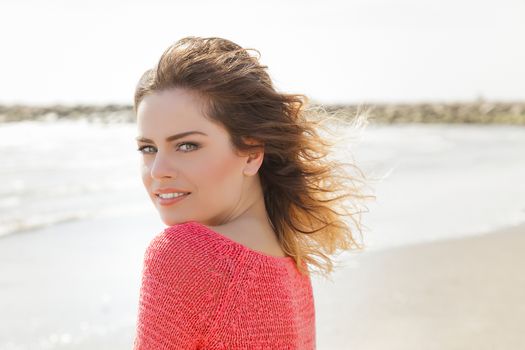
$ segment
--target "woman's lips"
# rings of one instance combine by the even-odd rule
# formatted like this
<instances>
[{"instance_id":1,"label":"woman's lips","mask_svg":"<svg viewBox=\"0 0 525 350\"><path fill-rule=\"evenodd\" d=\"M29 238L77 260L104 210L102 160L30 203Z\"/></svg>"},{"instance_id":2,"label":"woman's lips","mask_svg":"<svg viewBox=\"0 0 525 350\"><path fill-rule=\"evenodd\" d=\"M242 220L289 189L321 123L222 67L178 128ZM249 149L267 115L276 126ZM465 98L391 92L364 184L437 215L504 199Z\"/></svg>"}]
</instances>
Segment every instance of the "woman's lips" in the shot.
<instances>
[{"instance_id":1,"label":"woman's lips","mask_svg":"<svg viewBox=\"0 0 525 350\"><path fill-rule=\"evenodd\" d=\"M168 198L166 199L162 198L157 195L156 196L158 203L163 206L167 206L172 205L179 202L189 196L192 193L189 193L184 195L172 198Z\"/></svg>"}]
</instances>

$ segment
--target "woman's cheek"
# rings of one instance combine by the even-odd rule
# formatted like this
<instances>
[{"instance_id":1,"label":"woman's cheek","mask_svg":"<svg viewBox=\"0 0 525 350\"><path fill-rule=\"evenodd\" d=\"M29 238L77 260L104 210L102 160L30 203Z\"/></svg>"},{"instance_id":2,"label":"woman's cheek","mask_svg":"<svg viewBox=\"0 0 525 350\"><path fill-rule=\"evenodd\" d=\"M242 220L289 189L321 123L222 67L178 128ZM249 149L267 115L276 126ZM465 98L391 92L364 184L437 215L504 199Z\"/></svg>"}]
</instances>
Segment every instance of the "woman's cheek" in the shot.
<instances>
[{"instance_id":1,"label":"woman's cheek","mask_svg":"<svg viewBox=\"0 0 525 350\"><path fill-rule=\"evenodd\" d=\"M206 164L199 173L204 175L202 179L202 183L207 188L213 192L228 196L235 195L238 184L236 184L236 178L237 168L239 165L235 159L224 157L216 157L215 159L211 159L201 164Z\"/></svg>"}]
</instances>

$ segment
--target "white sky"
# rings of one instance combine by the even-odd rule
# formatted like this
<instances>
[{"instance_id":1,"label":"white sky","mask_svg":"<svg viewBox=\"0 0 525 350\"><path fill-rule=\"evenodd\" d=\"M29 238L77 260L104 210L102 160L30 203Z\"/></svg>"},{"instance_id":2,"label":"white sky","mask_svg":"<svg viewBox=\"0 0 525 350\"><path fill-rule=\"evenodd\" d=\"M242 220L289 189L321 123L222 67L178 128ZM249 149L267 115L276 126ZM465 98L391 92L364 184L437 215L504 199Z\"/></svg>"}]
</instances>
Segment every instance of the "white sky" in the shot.
<instances>
[{"instance_id":1,"label":"white sky","mask_svg":"<svg viewBox=\"0 0 525 350\"><path fill-rule=\"evenodd\" d=\"M427 0L293 1L129 1L116 0L76 1L58 1L0 0L0 103L46 104L51 103L131 103L135 84L144 70L153 66L166 47L183 36L222 36L243 46L259 49L278 90L304 94L319 102L443 101L474 99L482 95L486 99L525 100L525 0Z\"/></svg>"}]
</instances>

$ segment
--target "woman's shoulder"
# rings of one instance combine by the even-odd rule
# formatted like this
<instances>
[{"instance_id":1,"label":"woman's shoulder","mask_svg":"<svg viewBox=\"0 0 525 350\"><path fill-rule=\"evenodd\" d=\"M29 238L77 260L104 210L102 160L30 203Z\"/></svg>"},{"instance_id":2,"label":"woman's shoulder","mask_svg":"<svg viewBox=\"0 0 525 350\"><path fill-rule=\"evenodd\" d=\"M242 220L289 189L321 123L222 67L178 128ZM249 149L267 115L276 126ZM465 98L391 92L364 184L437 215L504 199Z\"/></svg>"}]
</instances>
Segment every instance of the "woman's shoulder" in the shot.
<instances>
[{"instance_id":1,"label":"woman's shoulder","mask_svg":"<svg viewBox=\"0 0 525 350\"><path fill-rule=\"evenodd\" d=\"M218 305L223 300L236 277L244 273L244 267L242 261L227 253L224 246L209 239L200 224L193 222L186 222L177 225L166 227L152 239L146 250L144 257L142 277L142 286L143 294L148 295L153 293L177 299L177 303L197 303L201 305L208 304L211 309L213 304Z\"/></svg>"},{"instance_id":2,"label":"woman's shoulder","mask_svg":"<svg viewBox=\"0 0 525 350\"><path fill-rule=\"evenodd\" d=\"M145 252L140 295L140 303L138 321L139 329L136 343L142 348L147 348L158 340L159 333L174 348L193 348L196 343L202 341L210 328L217 320L221 308L231 297L231 287L235 280L234 276L239 273L239 266L232 257L223 253L219 245L209 241L199 225L189 222L167 227L152 239Z\"/></svg>"},{"instance_id":3,"label":"woman's shoulder","mask_svg":"<svg viewBox=\"0 0 525 350\"><path fill-rule=\"evenodd\" d=\"M210 233L207 227L195 221L189 221L175 225L166 227L152 239L146 250L145 257L145 263L149 265L162 266L163 270L171 269L179 274L185 273L190 274L200 275L208 273L220 273L224 275L229 275L238 273L242 264L241 253L232 248L223 240Z\"/></svg>"},{"instance_id":4,"label":"woman's shoulder","mask_svg":"<svg viewBox=\"0 0 525 350\"><path fill-rule=\"evenodd\" d=\"M206 238L201 227L197 225L192 221L186 222L166 227L152 239L147 249L148 252L161 254L167 257L171 256L176 257L181 256L189 258L194 257L189 254L198 252L199 248L204 245L209 243Z\"/></svg>"},{"instance_id":5,"label":"woman's shoulder","mask_svg":"<svg viewBox=\"0 0 525 350\"><path fill-rule=\"evenodd\" d=\"M201 276L210 273L221 275L226 278L242 275L248 273L266 273L270 275L285 271L293 273L295 264L293 258L267 255L220 233L207 226L196 221L188 221L179 224L167 227L152 239L146 253L146 262L156 261L156 265L163 265L164 269L170 268L183 270L178 273L185 271L190 274L195 273Z\"/></svg>"}]
</instances>

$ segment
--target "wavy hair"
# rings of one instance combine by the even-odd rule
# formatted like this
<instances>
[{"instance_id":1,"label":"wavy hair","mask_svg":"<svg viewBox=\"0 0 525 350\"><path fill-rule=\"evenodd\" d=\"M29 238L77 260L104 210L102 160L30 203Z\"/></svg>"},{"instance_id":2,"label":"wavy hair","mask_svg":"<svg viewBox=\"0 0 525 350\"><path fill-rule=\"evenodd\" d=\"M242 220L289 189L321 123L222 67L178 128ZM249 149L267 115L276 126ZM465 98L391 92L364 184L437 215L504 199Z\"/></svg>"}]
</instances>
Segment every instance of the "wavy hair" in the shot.
<instances>
[{"instance_id":1,"label":"wavy hair","mask_svg":"<svg viewBox=\"0 0 525 350\"><path fill-rule=\"evenodd\" d=\"M337 128L348 125L343 119L328 113L322 107L310 106L308 97L302 94L291 94L276 92L265 65L260 64L260 51L250 48L244 48L229 40L217 37L201 37L189 36L179 40L166 49L155 67L146 71L137 84L134 97L134 113L144 96L153 92L176 87L189 89L204 97L206 117L225 126L235 150L246 152L258 147L244 142L246 137L256 140L264 144L264 158L259 173L267 213L282 248L287 255L293 258L299 271L307 275L315 271L326 276L333 271L334 264L331 257L335 252L365 248L355 238L357 231L362 235L361 213L369 211L363 201L374 196L365 194L362 189L367 186L365 174L355 165L331 158L333 145L341 139L323 124L328 121L334 121ZM366 116L359 113L350 125L359 128L366 124ZM330 138L320 135L321 130L328 131ZM249 54L255 52L257 57Z\"/></svg>"}]
</instances>

